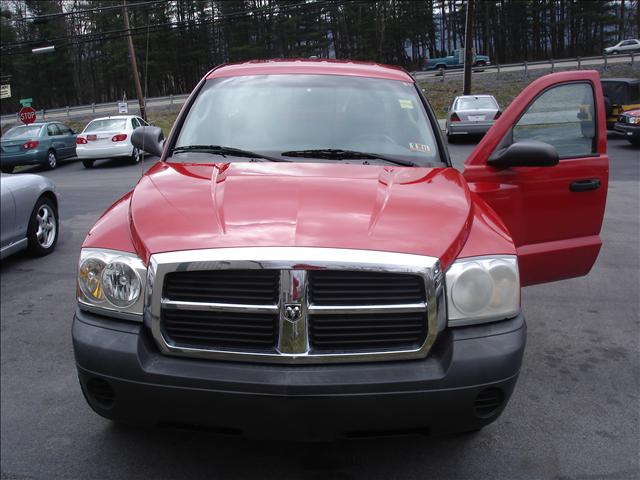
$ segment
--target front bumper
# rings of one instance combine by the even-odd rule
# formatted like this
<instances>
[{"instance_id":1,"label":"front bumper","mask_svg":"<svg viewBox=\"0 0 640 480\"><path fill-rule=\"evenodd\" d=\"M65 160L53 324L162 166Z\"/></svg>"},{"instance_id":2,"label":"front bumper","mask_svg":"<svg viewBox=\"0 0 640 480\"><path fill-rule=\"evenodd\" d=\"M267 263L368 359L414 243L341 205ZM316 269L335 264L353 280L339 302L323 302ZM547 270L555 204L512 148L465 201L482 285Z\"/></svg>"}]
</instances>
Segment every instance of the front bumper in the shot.
<instances>
[{"instance_id":1,"label":"front bumper","mask_svg":"<svg viewBox=\"0 0 640 480\"><path fill-rule=\"evenodd\" d=\"M629 124L616 122L614 125L614 129L615 131L623 134L626 138L633 138L635 139L640 138L640 124L636 125Z\"/></svg>"},{"instance_id":2,"label":"front bumper","mask_svg":"<svg viewBox=\"0 0 640 480\"><path fill-rule=\"evenodd\" d=\"M492 422L500 415L512 392L519 372L525 345L526 325L522 315L505 322L446 330L442 333L426 359L360 364L292 365L252 364L171 357L160 354L146 326L106 318L78 310L74 319L72 333L75 356L82 389L90 405L98 414L114 420L141 425L204 428L215 432L236 433L249 437L306 440L328 440L341 437L409 432L442 433L473 430ZM478 410L478 394L488 391L504 398L493 411ZM105 388L110 394L104 397Z\"/></svg>"},{"instance_id":3,"label":"front bumper","mask_svg":"<svg viewBox=\"0 0 640 480\"><path fill-rule=\"evenodd\" d=\"M484 122L480 123L474 122L453 122L449 123L447 128L450 135L475 135L484 134L493 126L494 122Z\"/></svg>"}]
</instances>

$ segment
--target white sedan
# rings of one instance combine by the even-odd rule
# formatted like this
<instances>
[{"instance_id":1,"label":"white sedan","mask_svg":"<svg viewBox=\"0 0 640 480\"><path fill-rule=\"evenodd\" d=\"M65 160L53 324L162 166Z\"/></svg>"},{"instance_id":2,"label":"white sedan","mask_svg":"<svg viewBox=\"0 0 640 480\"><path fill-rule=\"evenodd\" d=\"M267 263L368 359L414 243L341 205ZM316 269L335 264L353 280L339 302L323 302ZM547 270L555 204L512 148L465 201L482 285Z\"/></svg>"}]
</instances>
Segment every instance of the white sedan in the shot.
<instances>
[{"instance_id":1,"label":"white sedan","mask_svg":"<svg viewBox=\"0 0 640 480\"><path fill-rule=\"evenodd\" d=\"M92 168L96 159L127 158L132 163L139 163L141 152L131 144L131 137L134 130L141 126L149 126L141 117L130 115L122 115L93 119L76 138L76 154L82 161L85 168Z\"/></svg>"}]
</instances>

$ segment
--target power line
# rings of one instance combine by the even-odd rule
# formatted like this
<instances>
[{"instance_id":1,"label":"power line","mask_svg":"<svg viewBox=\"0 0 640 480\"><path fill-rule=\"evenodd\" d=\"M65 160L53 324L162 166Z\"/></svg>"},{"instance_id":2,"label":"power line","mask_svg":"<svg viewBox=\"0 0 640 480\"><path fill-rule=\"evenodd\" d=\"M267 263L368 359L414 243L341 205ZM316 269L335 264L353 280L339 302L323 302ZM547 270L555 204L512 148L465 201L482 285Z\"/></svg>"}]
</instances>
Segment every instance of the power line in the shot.
<instances>
[{"instance_id":1,"label":"power line","mask_svg":"<svg viewBox=\"0 0 640 480\"><path fill-rule=\"evenodd\" d=\"M98 7L77 11L61 12L49 14L32 16L30 17L25 17L6 19L0 21L4 23L12 23L43 20L47 21L48 19L73 15L80 15L85 13L116 9L121 9L123 5L119 4L117 5ZM129 7L135 7L167 2L167 0L152 0L148 1L130 4Z\"/></svg>"},{"instance_id":2,"label":"power line","mask_svg":"<svg viewBox=\"0 0 640 480\"><path fill-rule=\"evenodd\" d=\"M100 42L122 38L126 37L129 33L133 36L144 34L149 31L153 33L195 26L197 27L229 19L251 15L256 13L275 12L279 13L305 6L323 7L328 4L327 0L312 2L303 2L281 6L273 5L262 7L256 9L219 15L206 20L187 20L179 22L169 22L161 24L147 25L122 29L63 37L45 40L33 40L4 45L0 49L5 51L3 55L16 55L30 53L30 51L12 52L6 50L14 48L27 47L44 43L54 44L59 48L87 43ZM345 0L337 3L332 3L333 6L342 6L349 3L358 3L359 0ZM56 43L61 41L66 43Z\"/></svg>"}]
</instances>

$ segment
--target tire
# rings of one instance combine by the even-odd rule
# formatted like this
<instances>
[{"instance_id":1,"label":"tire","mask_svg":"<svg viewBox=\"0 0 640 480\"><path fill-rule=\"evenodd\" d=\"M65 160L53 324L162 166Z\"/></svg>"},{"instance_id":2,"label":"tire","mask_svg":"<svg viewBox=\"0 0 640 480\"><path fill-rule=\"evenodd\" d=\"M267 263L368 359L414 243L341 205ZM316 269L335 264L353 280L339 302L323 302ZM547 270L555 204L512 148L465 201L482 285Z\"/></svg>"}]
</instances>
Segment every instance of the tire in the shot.
<instances>
[{"instance_id":1,"label":"tire","mask_svg":"<svg viewBox=\"0 0 640 480\"><path fill-rule=\"evenodd\" d=\"M611 52L612 55L616 55L620 53L616 50L615 50Z\"/></svg>"},{"instance_id":2,"label":"tire","mask_svg":"<svg viewBox=\"0 0 640 480\"><path fill-rule=\"evenodd\" d=\"M448 134L447 135L447 140L449 144L453 144L457 143L457 139L456 136Z\"/></svg>"},{"instance_id":3,"label":"tire","mask_svg":"<svg viewBox=\"0 0 640 480\"><path fill-rule=\"evenodd\" d=\"M14 167L12 166L2 166L4 167L0 167L0 171L3 173L9 174L13 173Z\"/></svg>"},{"instance_id":4,"label":"tire","mask_svg":"<svg viewBox=\"0 0 640 480\"><path fill-rule=\"evenodd\" d=\"M54 150L49 150L47 154L47 158L46 167L47 169L52 170L56 168L57 164L57 156Z\"/></svg>"},{"instance_id":5,"label":"tire","mask_svg":"<svg viewBox=\"0 0 640 480\"><path fill-rule=\"evenodd\" d=\"M477 62L476 66L480 68L484 68L486 66L486 62L484 61L481 61Z\"/></svg>"},{"instance_id":6,"label":"tire","mask_svg":"<svg viewBox=\"0 0 640 480\"><path fill-rule=\"evenodd\" d=\"M440 75L441 73L441 76L446 68L447 68L446 65L441 65L443 64L439 65L436 68Z\"/></svg>"},{"instance_id":7,"label":"tire","mask_svg":"<svg viewBox=\"0 0 640 480\"><path fill-rule=\"evenodd\" d=\"M627 139L633 146L640 147L640 138L627 138Z\"/></svg>"},{"instance_id":8,"label":"tire","mask_svg":"<svg viewBox=\"0 0 640 480\"><path fill-rule=\"evenodd\" d=\"M35 256L43 256L52 252L55 248L58 239L59 229L58 212L52 200L43 196L38 199L30 217L27 231L28 247L29 253Z\"/></svg>"},{"instance_id":9,"label":"tire","mask_svg":"<svg viewBox=\"0 0 640 480\"><path fill-rule=\"evenodd\" d=\"M93 168L94 162L94 160L88 159L84 159L82 160L83 166L87 169L89 169Z\"/></svg>"},{"instance_id":10,"label":"tire","mask_svg":"<svg viewBox=\"0 0 640 480\"><path fill-rule=\"evenodd\" d=\"M140 162L141 158L141 154L138 148L134 147L130 158L130 162L133 164L137 164Z\"/></svg>"}]
</instances>

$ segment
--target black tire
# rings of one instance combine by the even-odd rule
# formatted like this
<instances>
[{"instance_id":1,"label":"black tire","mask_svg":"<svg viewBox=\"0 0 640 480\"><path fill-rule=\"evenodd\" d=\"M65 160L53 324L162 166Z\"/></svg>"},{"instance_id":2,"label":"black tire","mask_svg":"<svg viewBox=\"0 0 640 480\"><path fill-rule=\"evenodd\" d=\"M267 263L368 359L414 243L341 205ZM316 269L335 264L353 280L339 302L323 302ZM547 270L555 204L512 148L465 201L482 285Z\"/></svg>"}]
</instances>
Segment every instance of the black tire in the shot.
<instances>
[{"instance_id":1,"label":"black tire","mask_svg":"<svg viewBox=\"0 0 640 480\"><path fill-rule=\"evenodd\" d=\"M45 165L47 169L52 170L56 168L57 166L57 156L55 151L51 149L51 150L48 151L47 156L47 161Z\"/></svg>"},{"instance_id":2,"label":"black tire","mask_svg":"<svg viewBox=\"0 0 640 480\"><path fill-rule=\"evenodd\" d=\"M453 144L457 143L457 139L455 135L451 135L447 134L447 140L449 144Z\"/></svg>"},{"instance_id":3,"label":"black tire","mask_svg":"<svg viewBox=\"0 0 640 480\"><path fill-rule=\"evenodd\" d=\"M4 167L0 167L0 171L2 171L2 173L10 174L13 173L14 167L12 166L2 166Z\"/></svg>"},{"instance_id":4,"label":"black tire","mask_svg":"<svg viewBox=\"0 0 640 480\"><path fill-rule=\"evenodd\" d=\"M86 169L90 169L93 168L94 164L94 160L88 159L83 159L82 161L83 165Z\"/></svg>"},{"instance_id":5,"label":"black tire","mask_svg":"<svg viewBox=\"0 0 640 480\"><path fill-rule=\"evenodd\" d=\"M615 50L611 52L612 55L616 55L620 53L616 50Z\"/></svg>"},{"instance_id":6,"label":"black tire","mask_svg":"<svg viewBox=\"0 0 640 480\"><path fill-rule=\"evenodd\" d=\"M28 250L31 255L38 256L43 256L52 252L56 246L59 234L59 222L57 208L52 200L44 196L38 199L30 216L27 233L28 245ZM44 219L44 213L46 210L46 219Z\"/></svg>"},{"instance_id":7,"label":"black tire","mask_svg":"<svg viewBox=\"0 0 640 480\"><path fill-rule=\"evenodd\" d=\"M640 147L640 138L627 138L627 139L633 146Z\"/></svg>"},{"instance_id":8,"label":"black tire","mask_svg":"<svg viewBox=\"0 0 640 480\"><path fill-rule=\"evenodd\" d=\"M141 152L137 149L139 148L134 147L130 158L130 162L133 164L137 164L140 162L141 158Z\"/></svg>"},{"instance_id":9,"label":"black tire","mask_svg":"<svg viewBox=\"0 0 640 480\"><path fill-rule=\"evenodd\" d=\"M441 64L436 67L437 71L441 74L443 74L444 70L446 70L446 65Z\"/></svg>"}]
</instances>

